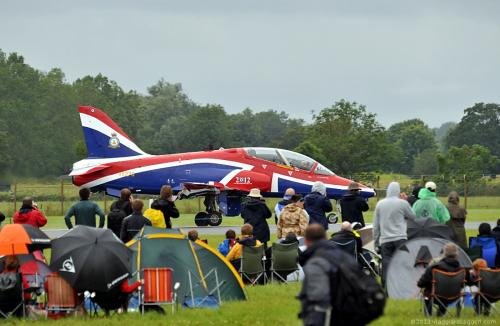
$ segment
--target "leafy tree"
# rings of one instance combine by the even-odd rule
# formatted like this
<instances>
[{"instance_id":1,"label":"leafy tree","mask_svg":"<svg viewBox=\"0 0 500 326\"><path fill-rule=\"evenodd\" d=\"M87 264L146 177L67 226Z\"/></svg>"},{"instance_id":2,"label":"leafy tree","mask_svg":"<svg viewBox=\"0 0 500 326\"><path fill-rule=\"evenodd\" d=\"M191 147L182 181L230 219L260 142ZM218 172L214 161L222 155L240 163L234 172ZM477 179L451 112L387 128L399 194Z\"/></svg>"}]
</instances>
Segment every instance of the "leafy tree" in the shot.
<instances>
[{"instance_id":1,"label":"leafy tree","mask_svg":"<svg viewBox=\"0 0 500 326\"><path fill-rule=\"evenodd\" d=\"M470 146L476 144L488 147L493 155L500 156L500 105L493 103L486 104L482 103L477 103L472 107L468 108L463 112L465 113L460 122L447 136L445 142L447 147L467 145Z\"/></svg>"},{"instance_id":2,"label":"leafy tree","mask_svg":"<svg viewBox=\"0 0 500 326\"><path fill-rule=\"evenodd\" d=\"M396 163L394 167L399 172L410 173L413 169L415 157L417 156L427 149L432 150L436 149L436 144L433 131L422 121L418 119L412 119L397 123L391 126L388 131L388 138L401 149L402 156L402 160Z\"/></svg>"},{"instance_id":3,"label":"leafy tree","mask_svg":"<svg viewBox=\"0 0 500 326\"><path fill-rule=\"evenodd\" d=\"M438 161L437 157L438 153L435 149L428 148L430 149L426 149L416 156L414 160L413 174L418 175L435 175L438 171Z\"/></svg>"},{"instance_id":4,"label":"leafy tree","mask_svg":"<svg viewBox=\"0 0 500 326\"><path fill-rule=\"evenodd\" d=\"M441 126L437 128L433 128L433 131L435 135L435 139L438 146L443 151L446 147L445 140L449 132L455 128L457 124L456 122L446 122L441 125Z\"/></svg>"},{"instance_id":5,"label":"leafy tree","mask_svg":"<svg viewBox=\"0 0 500 326\"><path fill-rule=\"evenodd\" d=\"M500 171L500 160L492 154L490 150L484 146L475 144L476 145L469 146L465 145L461 147L451 147L447 153L438 155L439 169L440 173L447 175L464 175L464 174L476 176L484 174L495 173Z\"/></svg>"},{"instance_id":6,"label":"leafy tree","mask_svg":"<svg viewBox=\"0 0 500 326\"><path fill-rule=\"evenodd\" d=\"M384 129L376 120L376 115L366 112L365 106L342 100L337 102L331 107L321 110L314 118L314 122L308 129L307 140L321 150L325 157L324 164L341 174L349 174L361 171L370 171L382 168L386 161L390 161L390 145L387 140Z\"/></svg>"}]
</instances>

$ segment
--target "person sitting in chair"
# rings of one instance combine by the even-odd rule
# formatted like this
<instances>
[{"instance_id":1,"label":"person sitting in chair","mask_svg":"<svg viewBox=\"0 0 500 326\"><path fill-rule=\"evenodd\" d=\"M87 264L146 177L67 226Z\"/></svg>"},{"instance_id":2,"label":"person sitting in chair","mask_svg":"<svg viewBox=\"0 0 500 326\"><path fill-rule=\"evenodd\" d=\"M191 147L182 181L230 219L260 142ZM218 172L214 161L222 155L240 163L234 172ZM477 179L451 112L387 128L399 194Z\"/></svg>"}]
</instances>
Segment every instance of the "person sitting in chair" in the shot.
<instances>
[{"instance_id":1,"label":"person sitting in chair","mask_svg":"<svg viewBox=\"0 0 500 326\"><path fill-rule=\"evenodd\" d=\"M458 247L452 243L448 243L443 248L443 258L439 261L427 267L427 268L417 283L418 287L422 288L424 292L424 296L425 308L429 316L432 315L432 302L430 298L432 293L433 279L433 271L434 269L446 272L457 272L463 268L458 261ZM443 303L443 305L435 301L434 303L439 306L437 316L442 316L446 314L447 306L450 302L445 299L440 299Z\"/></svg>"},{"instance_id":2,"label":"person sitting in chair","mask_svg":"<svg viewBox=\"0 0 500 326\"><path fill-rule=\"evenodd\" d=\"M363 247L361 238L357 232L353 231L351 223L346 221L342 223L340 231L333 234L331 238L331 241L344 244L350 241L355 240L356 244L356 250L358 254L361 254L363 250Z\"/></svg>"},{"instance_id":3,"label":"person sitting in chair","mask_svg":"<svg viewBox=\"0 0 500 326\"><path fill-rule=\"evenodd\" d=\"M0 318L7 318L8 314L12 313L12 315L19 317L23 317L23 308L21 303L23 299L28 299L31 297L23 293L23 288L27 288L28 284L23 278L19 270L20 265L17 256L11 255L4 258L3 269L0 275Z\"/></svg>"},{"instance_id":4,"label":"person sitting in chair","mask_svg":"<svg viewBox=\"0 0 500 326\"><path fill-rule=\"evenodd\" d=\"M249 224L244 224L241 228L241 236L233 247L228 254L226 258L232 263L234 267L238 270L241 264L241 259L243 251L243 246L258 247L262 246L261 242L253 237L253 227Z\"/></svg>"},{"instance_id":5,"label":"person sitting in chair","mask_svg":"<svg viewBox=\"0 0 500 326\"><path fill-rule=\"evenodd\" d=\"M128 308L128 304L131 294L136 291L141 284L140 280L135 282L130 285L128 280L124 280L120 285L113 288L106 292L96 292L95 296L92 300L96 303L104 310L106 315L108 316L111 310L116 310L121 308L124 313L126 313Z\"/></svg>"}]
</instances>

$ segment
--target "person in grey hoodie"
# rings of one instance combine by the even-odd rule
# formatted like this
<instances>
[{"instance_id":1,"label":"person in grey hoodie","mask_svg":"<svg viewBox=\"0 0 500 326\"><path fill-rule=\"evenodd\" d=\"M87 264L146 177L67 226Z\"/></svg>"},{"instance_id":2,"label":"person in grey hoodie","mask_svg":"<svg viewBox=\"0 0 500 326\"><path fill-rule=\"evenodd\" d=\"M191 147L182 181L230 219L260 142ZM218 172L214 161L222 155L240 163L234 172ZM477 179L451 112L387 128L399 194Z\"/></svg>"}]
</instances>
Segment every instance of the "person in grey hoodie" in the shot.
<instances>
[{"instance_id":1,"label":"person in grey hoodie","mask_svg":"<svg viewBox=\"0 0 500 326\"><path fill-rule=\"evenodd\" d=\"M387 271L391 258L398 247L407 240L407 219L416 217L410 205L407 201L400 198L400 185L396 182L391 182L387 189L386 198L377 203L374 213L373 229L375 245L375 248L379 248L382 258L382 282L385 285Z\"/></svg>"}]
</instances>

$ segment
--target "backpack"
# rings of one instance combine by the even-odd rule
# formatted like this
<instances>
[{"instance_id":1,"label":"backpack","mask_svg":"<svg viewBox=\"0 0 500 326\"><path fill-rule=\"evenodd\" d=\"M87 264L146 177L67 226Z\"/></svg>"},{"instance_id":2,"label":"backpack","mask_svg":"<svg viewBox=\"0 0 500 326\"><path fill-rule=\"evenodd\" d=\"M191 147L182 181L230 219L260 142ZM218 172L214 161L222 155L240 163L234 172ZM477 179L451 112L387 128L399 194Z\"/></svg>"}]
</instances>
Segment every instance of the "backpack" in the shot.
<instances>
[{"instance_id":1,"label":"backpack","mask_svg":"<svg viewBox=\"0 0 500 326\"><path fill-rule=\"evenodd\" d=\"M161 210L150 208L148 208L143 214L144 216L150 220L153 227L160 228L166 228L166 225L164 215Z\"/></svg>"},{"instance_id":2,"label":"backpack","mask_svg":"<svg viewBox=\"0 0 500 326\"><path fill-rule=\"evenodd\" d=\"M16 287L16 286L18 282L18 274L15 272L2 272L4 273L0 273L0 292L3 292L8 291Z\"/></svg>"},{"instance_id":3,"label":"backpack","mask_svg":"<svg viewBox=\"0 0 500 326\"><path fill-rule=\"evenodd\" d=\"M121 226L123 220L127 215L125 211L121 209L122 208L117 205L113 205L113 206L107 218L107 228L112 230L118 237L120 236L120 232Z\"/></svg>"},{"instance_id":4,"label":"backpack","mask_svg":"<svg viewBox=\"0 0 500 326\"><path fill-rule=\"evenodd\" d=\"M332 310L331 315L332 321L331 325L365 325L374 320L383 314L386 300L384 292L382 288L371 275L360 268L357 262L353 259L338 259L338 257L330 252L325 252L325 256L332 265L332 273L330 276L331 302Z\"/></svg>"}]
</instances>

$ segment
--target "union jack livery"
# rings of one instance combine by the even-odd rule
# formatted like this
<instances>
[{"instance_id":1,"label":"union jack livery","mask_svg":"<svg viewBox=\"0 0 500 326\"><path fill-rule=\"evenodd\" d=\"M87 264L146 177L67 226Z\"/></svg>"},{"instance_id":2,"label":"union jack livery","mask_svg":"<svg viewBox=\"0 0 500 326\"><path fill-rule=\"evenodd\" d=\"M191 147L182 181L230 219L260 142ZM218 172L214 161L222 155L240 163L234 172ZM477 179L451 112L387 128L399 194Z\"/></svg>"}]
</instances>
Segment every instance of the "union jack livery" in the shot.
<instances>
[{"instance_id":1,"label":"union jack livery","mask_svg":"<svg viewBox=\"0 0 500 326\"><path fill-rule=\"evenodd\" d=\"M197 213L195 220L198 226L205 224L205 220L211 225L219 225L222 220L222 214L229 216L238 216L241 210L241 198L247 194L251 188L259 188L265 197L282 197L287 188L293 188L297 193L304 194L309 193L314 182L321 181L326 185L328 198L338 199L345 193L351 180L338 176L318 162L302 154L282 149L259 147L235 148L196 152L161 155L150 155L141 150L120 127L99 109L88 106L80 106L79 110L86 145L89 157L74 163L71 174L74 185L89 188L94 192L103 191L112 196L118 196L121 189L127 187L134 193L155 195L159 193L161 186L167 184L171 186L179 199L205 196L206 212ZM366 198L374 196L374 190L361 184L361 195Z\"/></svg>"}]
</instances>

